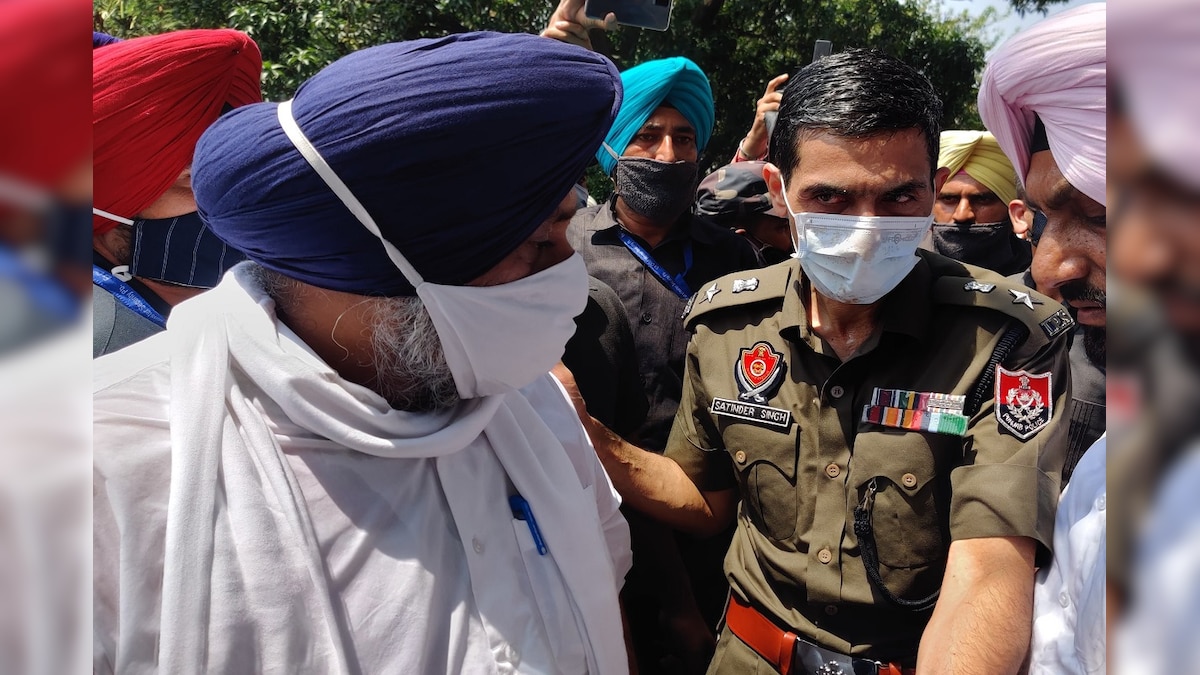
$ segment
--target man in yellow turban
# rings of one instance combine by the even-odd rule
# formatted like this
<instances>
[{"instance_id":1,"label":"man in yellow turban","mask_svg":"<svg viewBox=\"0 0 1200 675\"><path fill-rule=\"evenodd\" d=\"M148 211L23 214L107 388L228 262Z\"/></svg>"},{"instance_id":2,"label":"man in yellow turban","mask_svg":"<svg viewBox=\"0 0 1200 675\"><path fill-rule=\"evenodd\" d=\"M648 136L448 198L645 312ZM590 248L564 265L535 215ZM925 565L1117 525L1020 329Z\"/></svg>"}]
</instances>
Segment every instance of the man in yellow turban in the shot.
<instances>
[{"instance_id":1,"label":"man in yellow turban","mask_svg":"<svg viewBox=\"0 0 1200 675\"><path fill-rule=\"evenodd\" d=\"M1008 211L1009 203L1017 198L1015 170L990 132L953 130L941 132L939 167L949 168L950 176L940 191L933 207L934 223L931 230L932 250L960 261L986 268L1007 276L1025 271L1031 262L1032 254L1029 242L1017 237Z\"/></svg>"}]
</instances>

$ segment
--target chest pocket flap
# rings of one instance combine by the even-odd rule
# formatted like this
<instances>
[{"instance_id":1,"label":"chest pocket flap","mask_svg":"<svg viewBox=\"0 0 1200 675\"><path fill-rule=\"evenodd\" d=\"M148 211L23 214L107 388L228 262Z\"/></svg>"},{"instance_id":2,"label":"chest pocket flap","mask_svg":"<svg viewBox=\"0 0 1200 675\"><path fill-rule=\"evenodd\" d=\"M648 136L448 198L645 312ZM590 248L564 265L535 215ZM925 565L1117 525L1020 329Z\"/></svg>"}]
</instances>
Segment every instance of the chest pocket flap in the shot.
<instances>
[{"instance_id":1,"label":"chest pocket flap","mask_svg":"<svg viewBox=\"0 0 1200 675\"><path fill-rule=\"evenodd\" d=\"M922 433L893 430L870 430L857 435L850 465L851 483L855 488L847 507L852 511L867 491L867 486L874 480L877 490L872 511L872 519L880 564L896 569L928 566L945 556L948 528L948 507L937 478L937 464L932 450Z\"/></svg>"}]
</instances>

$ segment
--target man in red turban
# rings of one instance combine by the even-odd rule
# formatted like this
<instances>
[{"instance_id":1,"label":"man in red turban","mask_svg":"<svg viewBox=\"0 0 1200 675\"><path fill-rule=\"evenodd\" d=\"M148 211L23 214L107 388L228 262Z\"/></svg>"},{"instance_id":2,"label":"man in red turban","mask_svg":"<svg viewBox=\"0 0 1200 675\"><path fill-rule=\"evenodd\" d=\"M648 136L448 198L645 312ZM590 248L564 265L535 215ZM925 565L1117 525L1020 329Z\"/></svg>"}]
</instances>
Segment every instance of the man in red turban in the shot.
<instances>
[{"instance_id":1,"label":"man in red turban","mask_svg":"<svg viewBox=\"0 0 1200 675\"><path fill-rule=\"evenodd\" d=\"M215 285L222 273L244 257L212 234L199 217L191 187L191 159L199 136L225 111L260 100L261 53L253 40L243 33L229 29L181 31L127 40L93 51L93 139L94 144L93 283L101 289L94 294L94 356L113 351L161 330L171 306Z\"/></svg>"}]
</instances>

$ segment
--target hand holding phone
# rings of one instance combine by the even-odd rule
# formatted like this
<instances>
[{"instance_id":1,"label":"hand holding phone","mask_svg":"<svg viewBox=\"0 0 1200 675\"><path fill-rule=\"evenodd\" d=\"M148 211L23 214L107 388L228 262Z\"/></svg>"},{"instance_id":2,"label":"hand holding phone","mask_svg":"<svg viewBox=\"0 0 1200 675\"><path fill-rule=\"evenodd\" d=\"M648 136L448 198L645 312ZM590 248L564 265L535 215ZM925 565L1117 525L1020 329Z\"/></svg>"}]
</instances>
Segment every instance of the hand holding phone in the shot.
<instances>
[{"instance_id":1,"label":"hand holding phone","mask_svg":"<svg viewBox=\"0 0 1200 675\"><path fill-rule=\"evenodd\" d=\"M618 24L661 31L665 31L669 25L673 0L586 0L585 13L588 18L600 19L611 14L615 15Z\"/></svg>"},{"instance_id":2,"label":"hand holding phone","mask_svg":"<svg viewBox=\"0 0 1200 675\"><path fill-rule=\"evenodd\" d=\"M588 31L594 29L609 31L617 27L616 17L611 13L599 19L589 18L585 12L585 0L561 0L548 22L547 26L540 35L592 50L592 46Z\"/></svg>"}]
</instances>

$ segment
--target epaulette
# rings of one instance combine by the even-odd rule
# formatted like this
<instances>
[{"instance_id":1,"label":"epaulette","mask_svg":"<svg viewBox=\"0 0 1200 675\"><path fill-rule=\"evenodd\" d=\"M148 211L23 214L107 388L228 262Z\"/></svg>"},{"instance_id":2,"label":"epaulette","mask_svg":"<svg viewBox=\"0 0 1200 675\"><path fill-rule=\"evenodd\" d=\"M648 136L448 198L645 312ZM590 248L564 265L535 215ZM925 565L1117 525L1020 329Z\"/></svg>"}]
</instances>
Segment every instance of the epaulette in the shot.
<instances>
[{"instance_id":1,"label":"epaulette","mask_svg":"<svg viewBox=\"0 0 1200 675\"><path fill-rule=\"evenodd\" d=\"M748 270L725 275L707 284L689 299L682 314L685 326L689 329L699 317L720 309L782 298L785 294L798 267L793 259L764 268Z\"/></svg>"},{"instance_id":2,"label":"epaulette","mask_svg":"<svg viewBox=\"0 0 1200 675\"><path fill-rule=\"evenodd\" d=\"M1064 305L1016 282L988 270L958 263L956 272L938 277L934 280L932 295L935 303L960 306L984 307L1000 312L1021 322L1029 329L1029 335L1025 342L1026 348L1039 349L1051 341L1069 333L1076 323ZM961 273L962 267L966 268L966 276Z\"/></svg>"}]
</instances>

